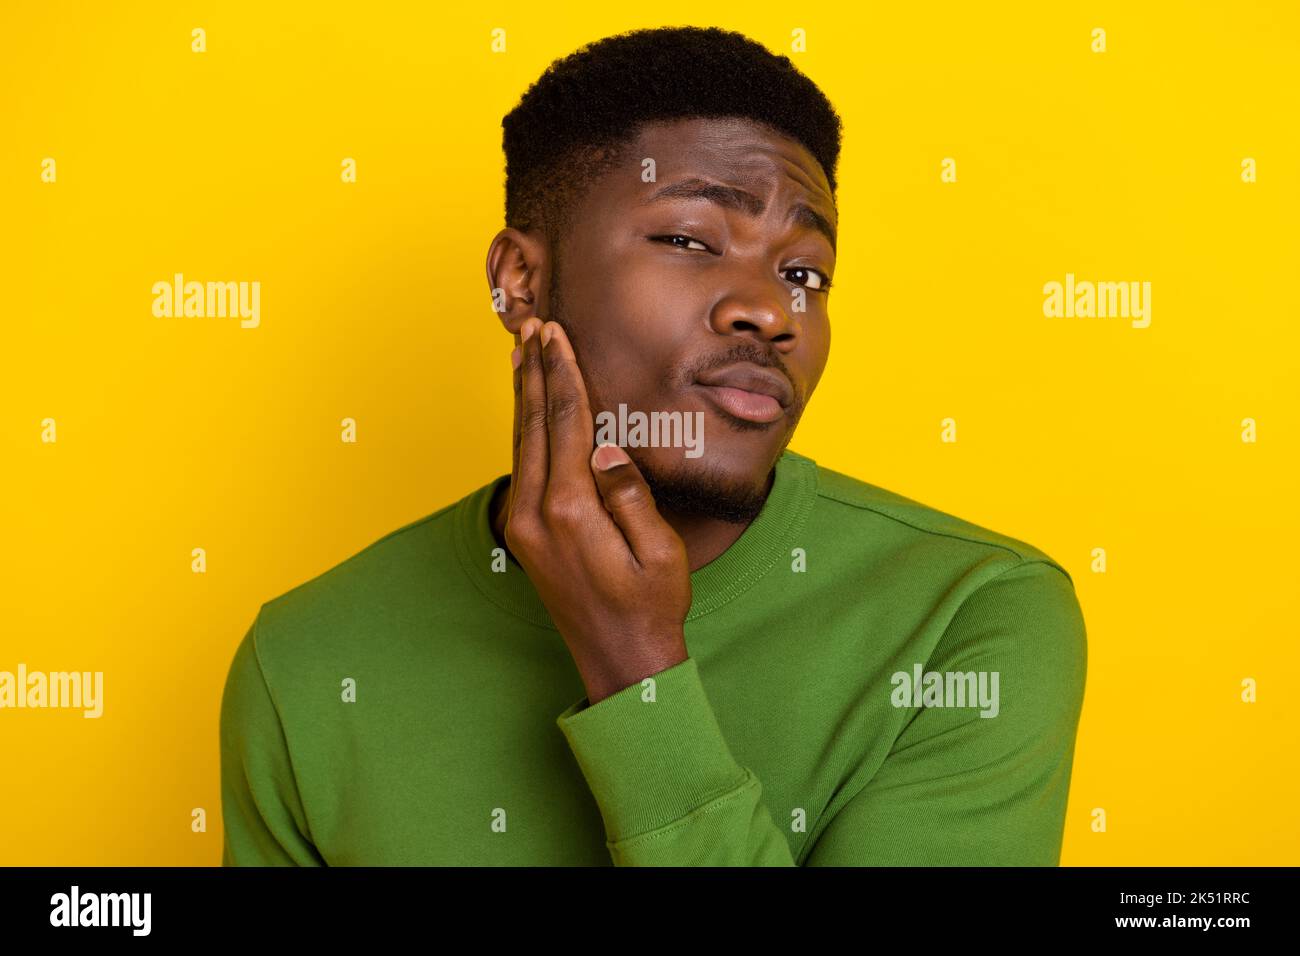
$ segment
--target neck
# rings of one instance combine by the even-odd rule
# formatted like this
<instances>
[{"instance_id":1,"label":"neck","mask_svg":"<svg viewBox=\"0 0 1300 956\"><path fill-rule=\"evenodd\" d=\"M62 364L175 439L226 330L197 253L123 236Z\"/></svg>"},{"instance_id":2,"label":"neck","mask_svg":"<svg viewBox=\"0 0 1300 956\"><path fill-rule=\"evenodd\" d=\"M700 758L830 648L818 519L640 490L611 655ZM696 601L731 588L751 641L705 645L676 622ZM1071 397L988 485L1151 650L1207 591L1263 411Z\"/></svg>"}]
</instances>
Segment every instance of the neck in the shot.
<instances>
[{"instance_id":1,"label":"neck","mask_svg":"<svg viewBox=\"0 0 1300 956\"><path fill-rule=\"evenodd\" d=\"M685 515L669 510L661 509L661 515L684 542L687 552L689 568L692 573L710 563L726 551L743 533L749 525L723 521L699 515ZM498 544L509 553L504 536L509 484L508 480L498 488L490 505L491 530ZM774 472L768 475L766 493L770 493L775 477Z\"/></svg>"}]
</instances>

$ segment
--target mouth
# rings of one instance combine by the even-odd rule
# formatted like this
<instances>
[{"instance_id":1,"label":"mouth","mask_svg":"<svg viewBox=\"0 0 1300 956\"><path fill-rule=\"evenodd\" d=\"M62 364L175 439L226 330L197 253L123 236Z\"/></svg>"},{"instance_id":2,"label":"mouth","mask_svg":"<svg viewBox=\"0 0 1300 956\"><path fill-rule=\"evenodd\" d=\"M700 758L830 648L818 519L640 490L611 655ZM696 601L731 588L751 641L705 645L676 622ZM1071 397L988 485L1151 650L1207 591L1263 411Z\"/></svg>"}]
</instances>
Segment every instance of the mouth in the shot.
<instances>
[{"instance_id":1,"label":"mouth","mask_svg":"<svg viewBox=\"0 0 1300 956\"><path fill-rule=\"evenodd\" d=\"M753 423L770 424L784 416L793 399L793 390L785 376L774 370L747 363L743 363L705 372L697 379L696 384L713 405L732 417Z\"/></svg>"}]
</instances>

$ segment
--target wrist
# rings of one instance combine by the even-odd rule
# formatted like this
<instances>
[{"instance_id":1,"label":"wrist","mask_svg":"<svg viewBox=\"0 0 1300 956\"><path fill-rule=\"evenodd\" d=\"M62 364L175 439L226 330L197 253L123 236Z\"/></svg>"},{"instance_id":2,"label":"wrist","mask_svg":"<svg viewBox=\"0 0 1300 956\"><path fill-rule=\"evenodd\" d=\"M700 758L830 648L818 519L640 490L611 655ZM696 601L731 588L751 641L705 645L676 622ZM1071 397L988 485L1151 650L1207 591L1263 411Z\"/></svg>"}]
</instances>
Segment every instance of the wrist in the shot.
<instances>
[{"instance_id":1,"label":"wrist","mask_svg":"<svg viewBox=\"0 0 1300 956\"><path fill-rule=\"evenodd\" d=\"M587 690L589 703L593 705L607 697L686 660L689 656L685 645L684 636L679 636L654 648L639 649L631 642L623 645L615 651L590 661L580 669Z\"/></svg>"}]
</instances>

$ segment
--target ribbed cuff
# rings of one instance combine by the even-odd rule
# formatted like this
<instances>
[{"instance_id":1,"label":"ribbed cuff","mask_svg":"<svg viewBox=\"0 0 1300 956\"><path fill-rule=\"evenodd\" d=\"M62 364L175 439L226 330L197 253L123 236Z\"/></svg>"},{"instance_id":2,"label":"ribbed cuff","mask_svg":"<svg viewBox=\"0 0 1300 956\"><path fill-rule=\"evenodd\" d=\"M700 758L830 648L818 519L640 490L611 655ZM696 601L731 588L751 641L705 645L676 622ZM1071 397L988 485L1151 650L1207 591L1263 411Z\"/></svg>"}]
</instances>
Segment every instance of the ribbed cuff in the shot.
<instances>
[{"instance_id":1,"label":"ribbed cuff","mask_svg":"<svg viewBox=\"0 0 1300 956\"><path fill-rule=\"evenodd\" d=\"M704 690L694 658L689 658L652 676L655 682L654 700L642 700L645 689L641 681L590 705L585 697L566 709L556 720L572 750L602 813L610 843L625 840L671 823L713 799L748 782L749 776L730 752Z\"/></svg>"}]
</instances>

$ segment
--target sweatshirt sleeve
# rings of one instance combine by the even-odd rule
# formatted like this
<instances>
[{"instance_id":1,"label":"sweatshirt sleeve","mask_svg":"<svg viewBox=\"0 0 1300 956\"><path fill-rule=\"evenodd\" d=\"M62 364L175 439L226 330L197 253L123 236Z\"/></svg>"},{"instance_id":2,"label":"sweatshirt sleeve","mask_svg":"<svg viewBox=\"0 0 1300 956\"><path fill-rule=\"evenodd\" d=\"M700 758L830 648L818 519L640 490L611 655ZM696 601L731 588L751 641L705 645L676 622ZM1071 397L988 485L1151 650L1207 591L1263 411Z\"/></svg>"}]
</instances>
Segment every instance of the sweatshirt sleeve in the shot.
<instances>
[{"instance_id":1,"label":"sweatshirt sleeve","mask_svg":"<svg viewBox=\"0 0 1300 956\"><path fill-rule=\"evenodd\" d=\"M236 650L224 687L220 716L221 799L224 832L222 866L321 866L325 863L307 836L308 829L280 719L260 665L257 647L257 632L261 611Z\"/></svg>"},{"instance_id":2,"label":"sweatshirt sleeve","mask_svg":"<svg viewBox=\"0 0 1300 956\"><path fill-rule=\"evenodd\" d=\"M976 590L960 607L923 671L927 672L982 672L998 674L996 708L921 707L904 727L879 771L830 818L807 857L806 865L967 866L1055 866L1059 864L1077 728L1083 699L1086 671L1086 630L1071 579L1060 569L1040 560L1016 565Z\"/></svg>"},{"instance_id":3,"label":"sweatshirt sleeve","mask_svg":"<svg viewBox=\"0 0 1300 956\"><path fill-rule=\"evenodd\" d=\"M616 866L794 866L789 844L766 810L758 778L738 764L728 748L702 684L695 659L689 658L654 675L653 694L643 680L590 705L585 697L556 718L603 815L609 852Z\"/></svg>"}]
</instances>

